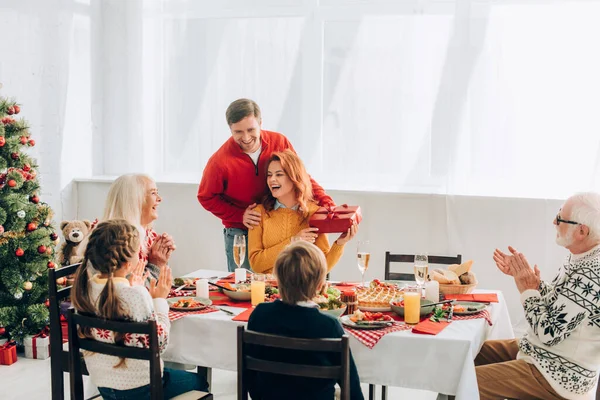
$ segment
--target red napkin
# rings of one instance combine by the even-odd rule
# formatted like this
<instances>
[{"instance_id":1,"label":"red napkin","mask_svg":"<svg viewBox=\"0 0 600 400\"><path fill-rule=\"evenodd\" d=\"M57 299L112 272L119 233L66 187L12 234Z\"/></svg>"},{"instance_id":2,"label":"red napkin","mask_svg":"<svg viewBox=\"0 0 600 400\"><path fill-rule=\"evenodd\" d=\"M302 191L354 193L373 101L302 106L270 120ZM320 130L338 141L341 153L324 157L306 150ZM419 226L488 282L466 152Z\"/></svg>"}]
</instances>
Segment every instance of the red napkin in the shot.
<instances>
[{"instance_id":1,"label":"red napkin","mask_svg":"<svg viewBox=\"0 0 600 400\"><path fill-rule=\"evenodd\" d=\"M413 333L424 334L436 335L437 334L447 327L450 323L446 321L436 322L432 321L429 319L425 319L420 322L413 327L412 330Z\"/></svg>"},{"instance_id":2,"label":"red napkin","mask_svg":"<svg viewBox=\"0 0 600 400\"><path fill-rule=\"evenodd\" d=\"M250 308L245 311L239 314L232 319L234 321L239 321L246 322L248 321L251 314L254 310L254 308Z\"/></svg>"},{"instance_id":3,"label":"red napkin","mask_svg":"<svg viewBox=\"0 0 600 400\"><path fill-rule=\"evenodd\" d=\"M226 306L244 308L251 308L252 306L251 302L245 301L235 301L228 299L227 300L223 299L218 299L216 300L212 300L213 304L213 305L222 306Z\"/></svg>"},{"instance_id":4,"label":"red napkin","mask_svg":"<svg viewBox=\"0 0 600 400\"><path fill-rule=\"evenodd\" d=\"M446 299L455 299L459 301L484 302L487 303L493 302L494 303L498 303L498 297L496 293L477 293L475 294L450 294L445 296Z\"/></svg>"}]
</instances>

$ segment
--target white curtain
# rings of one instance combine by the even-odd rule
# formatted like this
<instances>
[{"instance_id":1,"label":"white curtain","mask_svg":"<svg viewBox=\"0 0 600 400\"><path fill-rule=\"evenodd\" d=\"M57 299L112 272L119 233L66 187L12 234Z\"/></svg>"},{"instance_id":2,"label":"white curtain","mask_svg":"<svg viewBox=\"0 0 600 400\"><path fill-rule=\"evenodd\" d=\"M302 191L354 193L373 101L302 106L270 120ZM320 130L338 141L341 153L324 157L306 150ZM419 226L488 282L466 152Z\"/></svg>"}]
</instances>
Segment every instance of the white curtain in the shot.
<instances>
[{"instance_id":1,"label":"white curtain","mask_svg":"<svg viewBox=\"0 0 600 400\"><path fill-rule=\"evenodd\" d=\"M42 200L49 203L57 213L56 218L60 220L63 203L61 194L72 178L78 175L91 173L90 80L89 40L90 36L90 14L89 5L82 1L56 0L38 0L20 1L0 0L0 36L3 42L0 58L0 82L3 86L0 92L4 97L15 98L22 106L20 115L30 123L32 136L36 141L36 146L27 151L36 158L40 166L38 175L42 186L41 195Z\"/></svg>"},{"instance_id":2,"label":"white curtain","mask_svg":"<svg viewBox=\"0 0 600 400\"><path fill-rule=\"evenodd\" d=\"M228 104L239 96L255 99L263 109L264 128L282 132L289 137L314 177L330 189L435 193L455 195L562 198L578 190L600 190L600 120L596 111L600 105L600 58L595 41L599 35L600 1L496 2L464 1L395 1L362 2L298 0L279 2L267 0L217 2L174 0L128 1L105 0L101 4L101 68L96 71L103 92L100 136L106 138L100 170L111 175L140 169L166 179L197 181L208 158L230 135L223 115Z\"/></svg>"}]
</instances>

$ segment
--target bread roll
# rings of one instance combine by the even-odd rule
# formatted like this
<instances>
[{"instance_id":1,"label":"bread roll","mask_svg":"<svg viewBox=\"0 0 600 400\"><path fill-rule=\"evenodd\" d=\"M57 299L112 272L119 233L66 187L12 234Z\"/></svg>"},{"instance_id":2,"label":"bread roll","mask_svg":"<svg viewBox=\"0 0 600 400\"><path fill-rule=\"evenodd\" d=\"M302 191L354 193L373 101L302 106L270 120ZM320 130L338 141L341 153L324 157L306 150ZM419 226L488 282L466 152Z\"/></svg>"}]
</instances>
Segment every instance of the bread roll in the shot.
<instances>
[{"instance_id":1,"label":"bread roll","mask_svg":"<svg viewBox=\"0 0 600 400\"><path fill-rule=\"evenodd\" d=\"M441 284L460 284L460 281L457 275L453 272L449 270L439 269L435 269L430 273L431 278L437 281Z\"/></svg>"},{"instance_id":2,"label":"bread roll","mask_svg":"<svg viewBox=\"0 0 600 400\"><path fill-rule=\"evenodd\" d=\"M462 284L466 284L465 285L477 283L475 275L473 272L467 272L467 273L460 275L459 278Z\"/></svg>"},{"instance_id":3,"label":"bread roll","mask_svg":"<svg viewBox=\"0 0 600 400\"><path fill-rule=\"evenodd\" d=\"M455 264L451 265L447 268L451 271L455 272L457 276L460 276L470 271L473 263L473 260L469 260L459 265Z\"/></svg>"}]
</instances>

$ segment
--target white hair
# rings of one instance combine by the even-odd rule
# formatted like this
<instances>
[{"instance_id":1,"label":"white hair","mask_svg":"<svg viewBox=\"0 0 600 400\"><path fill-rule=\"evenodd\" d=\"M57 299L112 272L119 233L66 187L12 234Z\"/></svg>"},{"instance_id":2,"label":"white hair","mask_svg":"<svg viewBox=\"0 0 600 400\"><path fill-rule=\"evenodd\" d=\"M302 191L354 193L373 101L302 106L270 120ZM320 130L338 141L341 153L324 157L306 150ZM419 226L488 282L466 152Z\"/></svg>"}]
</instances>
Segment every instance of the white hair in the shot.
<instances>
[{"instance_id":1,"label":"white hair","mask_svg":"<svg viewBox=\"0 0 600 400\"><path fill-rule=\"evenodd\" d=\"M104 213L102 221L106 221L112 219L124 219L138 229L140 234L141 244L143 251L147 251L145 238L146 236L146 229L151 226L142 226L141 222L142 216L142 210L146 195L146 186L148 182L154 182L149 176L142 174L127 174L121 176L114 181L110 188L106 199Z\"/></svg>"},{"instance_id":2,"label":"white hair","mask_svg":"<svg viewBox=\"0 0 600 400\"><path fill-rule=\"evenodd\" d=\"M600 240L600 194L593 192L586 192L582 193L578 193L568 199L572 202L572 209L570 219L588 227L589 229L589 237L593 240Z\"/></svg>"}]
</instances>

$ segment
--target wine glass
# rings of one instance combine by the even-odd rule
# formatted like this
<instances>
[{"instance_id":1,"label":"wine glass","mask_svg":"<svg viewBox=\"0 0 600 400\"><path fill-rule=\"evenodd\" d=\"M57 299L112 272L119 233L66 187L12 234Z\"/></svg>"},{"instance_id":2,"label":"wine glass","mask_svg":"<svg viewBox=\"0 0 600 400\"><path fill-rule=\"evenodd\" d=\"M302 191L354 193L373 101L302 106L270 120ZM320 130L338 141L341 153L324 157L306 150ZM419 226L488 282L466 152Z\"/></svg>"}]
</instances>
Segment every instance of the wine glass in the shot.
<instances>
[{"instance_id":1,"label":"wine glass","mask_svg":"<svg viewBox=\"0 0 600 400\"><path fill-rule=\"evenodd\" d=\"M421 291L426 279L428 275L428 258L427 254L416 254L414 262L414 273L416 281L420 291Z\"/></svg>"},{"instance_id":2,"label":"wine glass","mask_svg":"<svg viewBox=\"0 0 600 400\"><path fill-rule=\"evenodd\" d=\"M357 246L357 260L358 268L361 273L362 277L362 286L365 287L364 278L365 274L369 266L370 256L370 241L358 241Z\"/></svg>"},{"instance_id":3,"label":"wine glass","mask_svg":"<svg viewBox=\"0 0 600 400\"><path fill-rule=\"evenodd\" d=\"M246 255L246 235L235 235L233 243L233 251L234 261L239 269L244 262Z\"/></svg>"}]
</instances>

